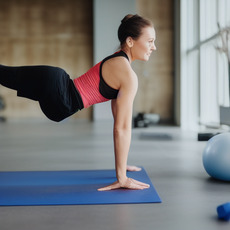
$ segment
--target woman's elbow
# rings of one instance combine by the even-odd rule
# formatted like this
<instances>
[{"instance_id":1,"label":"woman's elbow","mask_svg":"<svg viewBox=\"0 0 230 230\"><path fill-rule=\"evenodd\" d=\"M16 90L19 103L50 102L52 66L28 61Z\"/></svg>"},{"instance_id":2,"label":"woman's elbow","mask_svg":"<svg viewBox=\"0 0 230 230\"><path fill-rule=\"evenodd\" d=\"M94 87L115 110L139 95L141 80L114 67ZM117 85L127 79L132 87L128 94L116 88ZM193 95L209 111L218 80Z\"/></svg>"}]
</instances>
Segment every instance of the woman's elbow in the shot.
<instances>
[{"instance_id":1,"label":"woman's elbow","mask_svg":"<svg viewBox=\"0 0 230 230\"><path fill-rule=\"evenodd\" d=\"M123 124L125 125L114 125L114 133L115 135L119 135L119 136L131 131L131 125L127 124Z\"/></svg>"}]
</instances>

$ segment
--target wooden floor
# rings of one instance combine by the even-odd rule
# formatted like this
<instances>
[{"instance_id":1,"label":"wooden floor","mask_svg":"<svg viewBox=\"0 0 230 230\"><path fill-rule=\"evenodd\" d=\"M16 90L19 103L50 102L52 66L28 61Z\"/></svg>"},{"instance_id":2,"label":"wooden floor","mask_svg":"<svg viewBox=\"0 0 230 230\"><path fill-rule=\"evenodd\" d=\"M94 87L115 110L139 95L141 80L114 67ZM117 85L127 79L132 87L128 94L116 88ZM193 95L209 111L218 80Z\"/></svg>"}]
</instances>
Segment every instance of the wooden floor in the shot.
<instances>
[{"instance_id":1,"label":"wooden floor","mask_svg":"<svg viewBox=\"0 0 230 230\"><path fill-rule=\"evenodd\" d=\"M216 206L230 201L230 184L210 179L202 167L202 152L206 142L197 142L197 134L192 132L184 131L177 127L152 127L147 129L134 129L129 159L129 164L144 166L163 202L158 204L110 205L63 206L0 207L0 230L7 230L77 230L85 229L104 230L148 230L152 229L161 230L185 230L204 229L213 230L230 229L230 223L217 220ZM112 139L112 124L108 122L102 122L92 123L84 121L68 121L58 124L50 122L30 121L18 122L0 123L0 171L49 170L114 169L114 163Z\"/></svg>"}]
</instances>

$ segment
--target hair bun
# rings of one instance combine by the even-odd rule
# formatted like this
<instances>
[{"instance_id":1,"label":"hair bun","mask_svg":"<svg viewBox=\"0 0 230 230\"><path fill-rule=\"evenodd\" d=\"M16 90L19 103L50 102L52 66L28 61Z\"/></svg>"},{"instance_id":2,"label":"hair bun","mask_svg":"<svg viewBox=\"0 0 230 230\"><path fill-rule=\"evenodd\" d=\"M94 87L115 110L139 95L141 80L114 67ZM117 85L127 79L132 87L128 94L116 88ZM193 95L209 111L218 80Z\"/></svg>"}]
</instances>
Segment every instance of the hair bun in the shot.
<instances>
[{"instance_id":1,"label":"hair bun","mask_svg":"<svg viewBox=\"0 0 230 230\"><path fill-rule=\"evenodd\" d=\"M129 14L125 16L121 21L121 23L125 23L126 22L135 15L131 14Z\"/></svg>"},{"instance_id":2,"label":"hair bun","mask_svg":"<svg viewBox=\"0 0 230 230\"><path fill-rule=\"evenodd\" d=\"M143 27L152 26L152 24L149 20L142 17L137 14L127 14L121 21L121 23L118 29L118 40L119 38L121 48L125 46L127 37L130 37L136 40L141 36Z\"/></svg>"}]
</instances>

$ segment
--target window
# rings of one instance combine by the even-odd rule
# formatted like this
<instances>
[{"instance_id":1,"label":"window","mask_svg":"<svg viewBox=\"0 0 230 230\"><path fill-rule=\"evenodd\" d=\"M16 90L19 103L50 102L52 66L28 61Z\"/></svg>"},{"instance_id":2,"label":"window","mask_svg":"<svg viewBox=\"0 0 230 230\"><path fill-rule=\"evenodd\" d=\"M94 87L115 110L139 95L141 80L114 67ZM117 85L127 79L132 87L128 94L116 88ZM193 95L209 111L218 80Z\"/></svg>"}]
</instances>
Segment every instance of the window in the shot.
<instances>
[{"instance_id":1,"label":"window","mask_svg":"<svg viewBox=\"0 0 230 230\"><path fill-rule=\"evenodd\" d=\"M217 48L222 46L221 37L220 39L219 32L218 23L222 29L230 26L230 13L229 15L230 4L230 0L181 0L180 3L180 53L180 79L181 110L181 127L189 129L197 129L201 125L219 124L220 120L219 111L219 106L229 106L229 82L228 61L226 55L218 51Z\"/></svg>"}]
</instances>

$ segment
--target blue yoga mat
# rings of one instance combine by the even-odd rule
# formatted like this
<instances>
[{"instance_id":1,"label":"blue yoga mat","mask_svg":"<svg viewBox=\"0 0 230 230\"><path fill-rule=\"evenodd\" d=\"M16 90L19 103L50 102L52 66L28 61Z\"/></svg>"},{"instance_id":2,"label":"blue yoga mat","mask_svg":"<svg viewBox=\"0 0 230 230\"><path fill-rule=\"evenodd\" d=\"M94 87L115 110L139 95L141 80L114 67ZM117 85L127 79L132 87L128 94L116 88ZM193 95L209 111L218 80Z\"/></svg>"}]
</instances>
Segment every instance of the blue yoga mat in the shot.
<instances>
[{"instance_id":1,"label":"blue yoga mat","mask_svg":"<svg viewBox=\"0 0 230 230\"><path fill-rule=\"evenodd\" d=\"M141 190L135 190L121 189L109 191L97 191L98 188L108 185L116 181L116 177L115 170L94 170L72 171L38 171L16 172L0 172L0 206L15 206L38 205L78 205L101 204L120 204L143 203L159 203L161 200L144 169L142 167L142 171L136 172L128 172L127 175L137 180L147 183L151 185L149 189Z\"/></svg>"}]
</instances>

